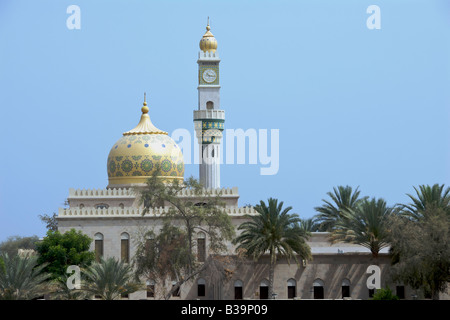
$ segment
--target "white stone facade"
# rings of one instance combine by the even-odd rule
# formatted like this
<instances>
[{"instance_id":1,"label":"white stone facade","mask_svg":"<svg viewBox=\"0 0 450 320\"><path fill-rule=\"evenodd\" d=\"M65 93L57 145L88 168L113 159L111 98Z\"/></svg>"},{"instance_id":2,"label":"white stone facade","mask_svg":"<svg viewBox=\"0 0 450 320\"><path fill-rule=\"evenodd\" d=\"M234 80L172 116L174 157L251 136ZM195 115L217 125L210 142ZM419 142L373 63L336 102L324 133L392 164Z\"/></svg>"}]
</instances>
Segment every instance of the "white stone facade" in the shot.
<instances>
[{"instance_id":1,"label":"white stone facade","mask_svg":"<svg viewBox=\"0 0 450 320\"><path fill-rule=\"evenodd\" d=\"M314 282L320 280L323 284L323 299L342 299L342 283L349 283L350 299L369 299L369 291L366 286L367 277L366 270L369 265L378 264L382 271L382 286L389 285L396 293L396 285L388 282L390 259L385 249L375 261L368 249L358 245L344 244L331 244L327 238L329 233L314 233L309 241L313 257L313 261L301 261L298 266L293 260L290 264L281 258L275 269L274 290L278 299L314 299ZM138 208L135 194L129 189L70 190L68 200L70 207L65 209L59 209L58 220L58 229L63 233L73 228L81 231L93 239L100 233L103 239L103 257L121 257L121 238L124 233L130 237L130 260L134 256L135 248L135 241L138 231L143 228L151 228L157 231L162 225L162 216L168 207L155 208L142 217L142 208ZM259 262L249 261L244 262L233 271L230 278L224 282L211 281L208 275L202 275L182 286L179 297L172 297L172 299L235 299L236 290L242 290L242 299L260 299L260 285L268 280L268 267L267 258L262 258ZM233 225L237 228L245 219L245 214L258 214L252 207L238 207L239 194L237 188L222 189L227 212L231 217ZM147 299L146 290L130 295L129 299ZM198 279L205 282L205 295L198 296ZM410 288L404 287L405 299L411 299L413 292ZM229 242L227 246L229 255L235 255L234 246ZM184 192L180 197L192 197L192 193ZM288 293L288 284L294 284L296 288L290 287L290 297ZM235 289L235 284L242 285L242 289ZM107 205L103 208L95 208L99 204ZM93 242L90 250L96 250Z\"/></svg>"}]
</instances>

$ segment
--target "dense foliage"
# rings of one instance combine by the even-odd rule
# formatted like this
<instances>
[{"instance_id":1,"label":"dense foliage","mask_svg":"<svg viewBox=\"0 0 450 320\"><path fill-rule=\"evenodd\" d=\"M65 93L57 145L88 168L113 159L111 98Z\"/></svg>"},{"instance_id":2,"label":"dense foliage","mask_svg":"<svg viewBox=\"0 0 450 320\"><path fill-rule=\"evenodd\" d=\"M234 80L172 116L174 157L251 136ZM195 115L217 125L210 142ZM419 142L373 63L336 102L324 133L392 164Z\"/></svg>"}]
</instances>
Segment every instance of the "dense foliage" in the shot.
<instances>
[{"instance_id":1,"label":"dense foliage","mask_svg":"<svg viewBox=\"0 0 450 320\"><path fill-rule=\"evenodd\" d=\"M63 232L49 230L43 240L37 244L36 250L39 254L38 263L41 264L46 263L45 271L49 272L52 276L52 278L57 278L65 275L68 266L75 265L82 267L90 265L94 261L95 253L89 250L91 245L92 239L80 231L76 231L74 228L64 233Z\"/></svg>"}]
</instances>

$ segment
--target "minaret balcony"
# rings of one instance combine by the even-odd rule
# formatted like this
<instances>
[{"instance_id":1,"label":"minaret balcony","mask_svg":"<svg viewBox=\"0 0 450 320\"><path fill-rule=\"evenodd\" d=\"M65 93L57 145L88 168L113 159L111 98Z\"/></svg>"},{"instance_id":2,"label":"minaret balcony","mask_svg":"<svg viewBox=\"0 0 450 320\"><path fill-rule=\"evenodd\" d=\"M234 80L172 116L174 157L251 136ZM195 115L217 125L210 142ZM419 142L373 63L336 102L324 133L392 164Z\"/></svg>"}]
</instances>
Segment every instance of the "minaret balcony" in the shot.
<instances>
[{"instance_id":1,"label":"minaret balcony","mask_svg":"<svg viewBox=\"0 0 450 320\"><path fill-rule=\"evenodd\" d=\"M194 122L195 120L212 119L216 119L225 120L225 110L221 110L217 109L215 110L194 110Z\"/></svg>"}]
</instances>

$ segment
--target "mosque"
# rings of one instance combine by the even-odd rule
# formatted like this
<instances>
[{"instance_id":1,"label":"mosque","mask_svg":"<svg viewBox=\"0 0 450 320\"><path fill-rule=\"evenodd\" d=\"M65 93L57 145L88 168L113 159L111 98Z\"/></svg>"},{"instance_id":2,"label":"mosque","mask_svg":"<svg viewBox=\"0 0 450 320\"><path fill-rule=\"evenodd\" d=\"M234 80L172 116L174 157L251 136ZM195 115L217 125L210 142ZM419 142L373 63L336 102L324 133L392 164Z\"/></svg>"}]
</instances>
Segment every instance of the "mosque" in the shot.
<instances>
[{"instance_id":1,"label":"mosque","mask_svg":"<svg viewBox=\"0 0 450 320\"><path fill-rule=\"evenodd\" d=\"M144 217L137 198L132 191L135 186L143 185L159 165L161 178L184 181L184 165L182 151L166 131L156 128L151 119L145 97L137 127L125 132L113 145L107 158L108 185L103 189L69 189L68 208L60 208L57 217L59 231L64 232L73 228L81 231L93 239L91 250L95 251L96 257L113 257L130 262L135 251L134 236L138 228L159 226L165 207L155 208ZM367 267L376 263L381 268L381 286L389 286L401 299L411 299L414 293L409 287L398 284L389 283L389 255L383 250L375 263L370 251L359 245L329 243L326 232L314 232L309 240L313 259L309 261L304 261L299 265L280 259L275 269L274 291L276 299L369 299L374 290L367 287L368 274ZM257 215L252 207L238 207L239 194L237 187L223 188L220 183L220 146L225 123L225 112L220 105L220 79L218 43L212 33L208 22L205 33L201 39L198 60L198 109L192 112L201 160L199 166L199 178L204 187L216 194L220 192L233 225L237 226L244 221L246 215ZM249 261L239 266L227 281L218 283L202 273L194 280L184 283L179 290L171 299L268 299L268 268L267 257L263 257L259 262ZM158 283L150 278L147 282L147 289L131 294L125 299L158 299L155 293ZM201 232L196 235L199 249L208 254L208 237ZM183 191L180 197L195 197L188 191ZM228 246L230 255L236 254L231 242Z\"/></svg>"}]
</instances>

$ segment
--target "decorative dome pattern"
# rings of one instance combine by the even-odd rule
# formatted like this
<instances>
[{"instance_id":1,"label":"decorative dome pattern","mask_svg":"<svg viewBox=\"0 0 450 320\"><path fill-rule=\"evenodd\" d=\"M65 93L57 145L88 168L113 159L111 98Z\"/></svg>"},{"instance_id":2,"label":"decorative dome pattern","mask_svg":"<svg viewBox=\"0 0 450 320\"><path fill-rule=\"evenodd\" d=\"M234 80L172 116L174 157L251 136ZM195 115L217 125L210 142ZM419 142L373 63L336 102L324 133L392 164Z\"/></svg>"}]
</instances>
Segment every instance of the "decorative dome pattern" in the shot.
<instances>
[{"instance_id":1,"label":"decorative dome pattern","mask_svg":"<svg viewBox=\"0 0 450 320\"><path fill-rule=\"evenodd\" d=\"M216 51L218 46L217 41L214 36L210 31L211 27L210 29L209 22L206 28L207 32L205 33L200 41L199 45L201 50L205 52L207 51L214 52Z\"/></svg>"},{"instance_id":2,"label":"decorative dome pattern","mask_svg":"<svg viewBox=\"0 0 450 320\"><path fill-rule=\"evenodd\" d=\"M183 180L184 174L184 166L183 155L178 145L165 132L158 129L152 124L148 112L148 108L144 102L141 119L137 127L125 133L113 146L109 154L107 161L107 169L109 181L108 187L120 187L131 184L145 184L159 166L161 170L160 177L166 180L174 179Z\"/></svg>"}]
</instances>

